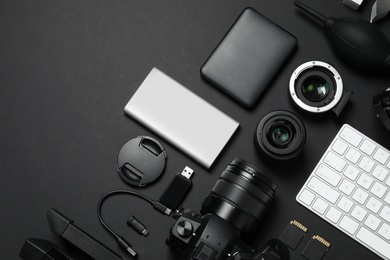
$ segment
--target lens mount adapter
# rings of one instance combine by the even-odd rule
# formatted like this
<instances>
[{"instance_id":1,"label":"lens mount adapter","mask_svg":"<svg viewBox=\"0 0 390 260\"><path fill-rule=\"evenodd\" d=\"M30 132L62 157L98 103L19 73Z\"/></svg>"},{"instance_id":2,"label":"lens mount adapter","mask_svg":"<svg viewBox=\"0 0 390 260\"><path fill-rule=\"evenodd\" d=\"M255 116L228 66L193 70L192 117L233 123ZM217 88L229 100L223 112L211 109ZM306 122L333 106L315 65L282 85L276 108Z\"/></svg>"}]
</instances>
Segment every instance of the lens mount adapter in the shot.
<instances>
[{"instance_id":1,"label":"lens mount adapter","mask_svg":"<svg viewBox=\"0 0 390 260\"><path fill-rule=\"evenodd\" d=\"M339 114L353 92L345 92L343 88L343 82L340 75L336 69L327 63L320 61L309 61L299 66L293 73L290 79L289 86L289 91L293 100L298 106L307 111L315 113L321 113L333 109L336 114ZM334 107L341 104L341 106L337 109Z\"/></svg>"},{"instance_id":2,"label":"lens mount adapter","mask_svg":"<svg viewBox=\"0 0 390 260\"><path fill-rule=\"evenodd\" d=\"M294 114L290 112L282 110L276 110L278 111L273 111L264 116L259 122L255 132L255 144L262 154L271 159L280 160L288 160L297 156L303 149L306 139L306 130L301 120Z\"/></svg>"}]
</instances>

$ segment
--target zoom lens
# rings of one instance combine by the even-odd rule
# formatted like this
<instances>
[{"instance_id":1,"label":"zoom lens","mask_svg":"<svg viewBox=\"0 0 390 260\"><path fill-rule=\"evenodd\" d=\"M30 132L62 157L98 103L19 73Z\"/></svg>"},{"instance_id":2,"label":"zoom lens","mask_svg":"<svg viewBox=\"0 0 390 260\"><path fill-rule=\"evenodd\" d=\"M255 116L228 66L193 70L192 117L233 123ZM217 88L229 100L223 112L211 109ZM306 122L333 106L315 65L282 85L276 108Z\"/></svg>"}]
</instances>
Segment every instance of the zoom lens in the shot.
<instances>
[{"instance_id":1,"label":"zoom lens","mask_svg":"<svg viewBox=\"0 0 390 260\"><path fill-rule=\"evenodd\" d=\"M297 116L292 113L287 111L280 110L278 111L274 111L268 114L261 119L256 129L254 138L256 147L260 150L261 154L266 156L268 158L279 160L288 160L294 158L302 151L306 138L306 130L301 120Z\"/></svg>"},{"instance_id":2,"label":"zoom lens","mask_svg":"<svg viewBox=\"0 0 390 260\"><path fill-rule=\"evenodd\" d=\"M276 186L268 176L254 166L241 159L235 158L229 165L221 175L207 198L203 202L201 212L203 214L212 213L219 216L233 225L240 230L243 236L249 236L255 228L263 216L273 199L274 194L276 190Z\"/></svg>"}]
</instances>

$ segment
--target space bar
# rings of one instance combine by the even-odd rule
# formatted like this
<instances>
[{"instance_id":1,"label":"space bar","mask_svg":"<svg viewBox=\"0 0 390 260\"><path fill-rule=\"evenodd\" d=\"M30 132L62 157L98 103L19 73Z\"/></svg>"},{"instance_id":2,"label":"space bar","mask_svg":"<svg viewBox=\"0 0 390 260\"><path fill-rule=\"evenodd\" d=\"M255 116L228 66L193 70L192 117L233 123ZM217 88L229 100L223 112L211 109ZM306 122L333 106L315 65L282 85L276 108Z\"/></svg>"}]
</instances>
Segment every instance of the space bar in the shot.
<instances>
[{"instance_id":1,"label":"space bar","mask_svg":"<svg viewBox=\"0 0 390 260\"><path fill-rule=\"evenodd\" d=\"M379 237L368 230L366 228L362 227L357 234L356 237L375 250L388 259L390 259L390 247L388 243Z\"/></svg>"}]
</instances>

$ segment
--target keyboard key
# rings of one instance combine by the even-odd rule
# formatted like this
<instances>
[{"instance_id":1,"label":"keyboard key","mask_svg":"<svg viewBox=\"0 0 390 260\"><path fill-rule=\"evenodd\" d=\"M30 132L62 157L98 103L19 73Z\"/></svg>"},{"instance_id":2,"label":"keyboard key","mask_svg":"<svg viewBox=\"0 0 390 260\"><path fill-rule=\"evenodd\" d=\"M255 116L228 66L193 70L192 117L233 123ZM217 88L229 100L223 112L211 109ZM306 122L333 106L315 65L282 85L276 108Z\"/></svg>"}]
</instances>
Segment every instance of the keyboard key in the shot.
<instances>
[{"instance_id":1,"label":"keyboard key","mask_svg":"<svg viewBox=\"0 0 390 260\"><path fill-rule=\"evenodd\" d=\"M371 172L372 168L374 167L375 163L374 161L365 156L364 156L361 161L360 161L358 166L366 172L368 173Z\"/></svg>"},{"instance_id":2,"label":"keyboard key","mask_svg":"<svg viewBox=\"0 0 390 260\"><path fill-rule=\"evenodd\" d=\"M321 164L316 171L316 174L328 183L336 187L341 179L341 176L328 167L322 164Z\"/></svg>"},{"instance_id":3,"label":"keyboard key","mask_svg":"<svg viewBox=\"0 0 390 260\"><path fill-rule=\"evenodd\" d=\"M387 187L378 182L375 182L375 183L371 189L371 193L375 195L376 196L381 199L383 197L387 190Z\"/></svg>"},{"instance_id":4,"label":"keyboard key","mask_svg":"<svg viewBox=\"0 0 390 260\"><path fill-rule=\"evenodd\" d=\"M333 145L332 148L333 152L334 151L340 155L343 155L346 150L348 147L348 145L344 142L339 139L337 139Z\"/></svg>"},{"instance_id":5,"label":"keyboard key","mask_svg":"<svg viewBox=\"0 0 390 260\"><path fill-rule=\"evenodd\" d=\"M324 161L327 165L331 166L331 167L339 172L341 172L345 166L346 164L346 162L341 158L332 152L329 152L324 159Z\"/></svg>"},{"instance_id":6,"label":"keyboard key","mask_svg":"<svg viewBox=\"0 0 390 260\"><path fill-rule=\"evenodd\" d=\"M375 213L377 213L381 207L382 207L383 203L374 197L371 197L368 201L366 205L366 207L370 210Z\"/></svg>"},{"instance_id":7,"label":"keyboard key","mask_svg":"<svg viewBox=\"0 0 390 260\"><path fill-rule=\"evenodd\" d=\"M342 192L349 196L352 192L354 189L356 185L349 181L350 180L344 179L341 184L339 188Z\"/></svg>"},{"instance_id":8,"label":"keyboard key","mask_svg":"<svg viewBox=\"0 0 390 260\"><path fill-rule=\"evenodd\" d=\"M310 206L312 202L315 197L315 195L311 192L306 189L304 189L300 195L298 199L307 205Z\"/></svg>"},{"instance_id":9,"label":"keyboard key","mask_svg":"<svg viewBox=\"0 0 390 260\"><path fill-rule=\"evenodd\" d=\"M387 204L390 204L390 191L386 196L384 200Z\"/></svg>"},{"instance_id":10,"label":"keyboard key","mask_svg":"<svg viewBox=\"0 0 390 260\"><path fill-rule=\"evenodd\" d=\"M360 188L357 188L352 197L355 200L361 204L364 204L369 195L369 194Z\"/></svg>"},{"instance_id":11,"label":"keyboard key","mask_svg":"<svg viewBox=\"0 0 390 260\"><path fill-rule=\"evenodd\" d=\"M373 181L373 178L372 178L366 174L362 174L358 180L357 183L361 186L366 189L370 189L369 188L371 185Z\"/></svg>"},{"instance_id":12,"label":"keyboard key","mask_svg":"<svg viewBox=\"0 0 390 260\"><path fill-rule=\"evenodd\" d=\"M346 197L342 197L338 203L337 206L342 210L347 213L349 212L353 205L353 201L352 201Z\"/></svg>"},{"instance_id":13,"label":"keyboard key","mask_svg":"<svg viewBox=\"0 0 390 260\"><path fill-rule=\"evenodd\" d=\"M390 247L387 241L384 240L367 229L363 227L358 231L356 237L359 239L364 243L377 251L381 254L388 259L390 259Z\"/></svg>"},{"instance_id":14,"label":"keyboard key","mask_svg":"<svg viewBox=\"0 0 390 260\"><path fill-rule=\"evenodd\" d=\"M378 234L379 234L385 238L385 239L389 240L390 238L390 227L387 223L383 223L381 227L378 232Z\"/></svg>"},{"instance_id":15,"label":"keyboard key","mask_svg":"<svg viewBox=\"0 0 390 260\"><path fill-rule=\"evenodd\" d=\"M364 224L372 230L375 231L378 227L381 222L380 219L371 214L369 214L369 215L365 221Z\"/></svg>"},{"instance_id":16,"label":"keyboard key","mask_svg":"<svg viewBox=\"0 0 390 260\"><path fill-rule=\"evenodd\" d=\"M356 164L360 158L362 154L356 150L352 148L350 148L345 156L345 158L354 164Z\"/></svg>"},{"instance_id":17,"label":"keyboard key","mask_svg":"<svg viewBox=\"0 0 390 260\"><path fill-rule=\"evenodd\" d=\"M376 165L376 166L373 171L372 173L372 177L373 176L379 180L381 181L385 181L384 180L387 176L389 172L387 169L380 165Z\"/></svg>"},{"instance_id":18,"label":"keyboard key","mask_svg":"<svg viewBox=\"0 0 390 260\"><path fill-rule=\"evenodd\" d=\"M342 215L342 212L337 209L333 207L331 207L328 211L326 215L327 218L334 223L337 223Z\"/></svg>"},{"instance_id":19,"label":"keyboard key","mask_svg":"<svg viewBox=\"0 0 390 260\"><path fill-rule=\"evenodd\" d=\"M344 170L344 175L353 181L354 181L359 174L360 172L360 170L352 165L348 165L345 171Z\"/></svg>"},{"instance_id":20,"label":"keyboard key","mask_svg":"<svg viewBox=\"0 0 390 260\"><path fill-rule=\"evenodd\" d=\"M385 183L386 185L390 187L390 177L388 178L387 179Z\"/></svg>"},{"instance_id":21,"label":"keyboard key","mask_svg":"<svg viewBox=\"0 0 390 260\"><path fill-rule=\"evenodd\" d=\"M340 193L315 177L313 177L310 181L307 186L312 190L330 202L334 204L336 202L340 195Z\"/></svg>"},{"instance_id":22,"label":"keyboard key","mask_svg":"<svg viewBox=\"0 0 390 260\"><path fill-rule=\"evenodd\" d=\"M347 127L343 129L340 135L340 137L349 143L356 147L358 147L358 146L363 138L357 133L353 130Z\"/></svg>"},{"instance_id":23,"label":"keyboard key","mask_svg":"<svg viewBox=\"0 0 390 260\"><path fill-rule=\"evenodd\" d=\"M381 217L388 222L390 222L390 207L388 206L384 206L379 215Z\"/></svg>"},{"instance_id":24,"label":"keyboard key","mask_svg":"<svg viewBox=\"0 0 390 260\"><path fill-rule=\"evenodd\" d=\"M317 198L317 199L313 205L313 209L320 213L321 214L323 214L325 212L329 205L327 202L320 198Z\"/></svg>"},{"instance_id":25,"label":"keyboard key","mask_svg":"<svg viewBox=\"0 0 390 260\"><path fill-rule=\"evenodd\" d=\"M368 211L361 207L362 206L356 205L352 211L351 214L352 218L353 217L360 222L363 221L363 220L368 212Z\"/></svg>"},{"instance_id":26,"label":"keyboard key","mask_svg":"<svg viewBox=\"0 0 390 260\"><path fill-rule=\"evenodd\" d=\"M354 220L347 216L344 216L342 220L340 222L339 226L348 232L348 233L353 235L356 231L359 226L358 222L354 221Z\"/></svg>"},{"instance_id":27,"label":"keyboard key","mask_svg":"<svg viewBox=\"0 0 390 260\"><path fill-rule=\"evenodd\" d=\"M372 142L366 139L362 144L360 148L360 150L364 152L366 154L370 156L371 156L373 152L376 148L376 145Z\"/></svg>"},{"instance_id":28,"label":"keyboard key","mask_svg":"<svg viewBox=\"0 0 390 260\"><path fill-rule=\"evenodd\" d=\"M386 162L390 155L388 152L381 148L378 148L378 149L375 153L373 157L376 160L382 164L386 164L384 163Z\"/></svg>"}]
</instances>

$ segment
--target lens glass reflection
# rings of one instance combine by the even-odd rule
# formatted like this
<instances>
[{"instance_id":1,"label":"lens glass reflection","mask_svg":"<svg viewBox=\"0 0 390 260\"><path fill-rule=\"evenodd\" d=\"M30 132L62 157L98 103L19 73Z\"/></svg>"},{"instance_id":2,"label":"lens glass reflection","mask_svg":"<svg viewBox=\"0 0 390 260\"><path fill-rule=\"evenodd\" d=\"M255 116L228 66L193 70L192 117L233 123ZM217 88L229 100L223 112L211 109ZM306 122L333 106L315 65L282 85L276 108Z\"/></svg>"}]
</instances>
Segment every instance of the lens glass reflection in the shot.
<instances>
[{"instance_id":1,"label":"lens glass reflection","mask_svg":"<svg viewBox=\"0 0 390 260\"><path fill-rule=\"evenodd\" d=\"M304 80L301 87L303 95L309 100L315 102L321 101L321 100L325 99L329 92L329 87L327 81L321 77L316 76L314 77L308 77L308 78Z\"/></svg>"},{"instance_id":2,"label":"lens glass reflection","mask_svg":"<svg viewBox=\"0 0 390 260\"><path fill-rule=\"evenodd\" d=\"M271 141L274 145L278 147L282 147L286 145L291 141L292 135L291 129L286 125L280 124L281 125L276 125L271 129L270 134L269 132Z\"/></svg>"}]
</instances>

